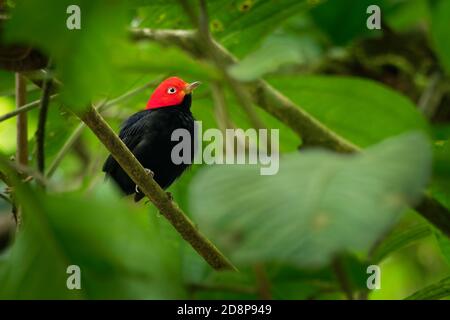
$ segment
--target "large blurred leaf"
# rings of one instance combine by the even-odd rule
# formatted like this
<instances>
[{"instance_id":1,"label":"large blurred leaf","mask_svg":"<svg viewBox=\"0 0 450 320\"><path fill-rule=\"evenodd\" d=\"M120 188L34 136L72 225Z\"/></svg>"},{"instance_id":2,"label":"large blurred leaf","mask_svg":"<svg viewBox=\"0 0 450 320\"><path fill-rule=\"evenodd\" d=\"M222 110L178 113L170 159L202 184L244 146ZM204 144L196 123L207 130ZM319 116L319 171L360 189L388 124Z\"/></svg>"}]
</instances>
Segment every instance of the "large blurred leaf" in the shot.
<instances>
[{"instance_id":1,"label":"large blurred leaf","mask_svg":"<svg viewBox=\"0 0 450 320\"><path fill-rule=\"evenodd\" d=\"M156 227L150 225L147 213L123 201L111 190L102 188L93 195L85 196L70 194L51 196L22 187L17 192L24 210L24 225L7 257L6 263L0 270L0 298L14 299L83 298L97 299L114 298L136 299L169 298L183 297L180 276L175 268L176 257L165 239L160 236ZM69 265L78 265L81 270L81 290L68 290L66 286L67 277L66 270Z\"/></svg>"},{"instance_id":2,"label":"large blurred leaf","mask_svg":"<svg viewBox=\"0 0 450 320\"><path fill-rule=\"evenodd\" d=\"M70 106L82 108L94 97L99 94L111 89L118 77L111 65L111 53L123 49L122 42L125 38L127 11L123 2L115 1L105 5L103 1L93 0L62 0L58 1L48 0L38 1L30 0L18 1L15 8L12 12L10 21L6 23L5 38L13 42L26 42L34 45L42 49L54 59L54 63L57 67L58 75L64 84L63 97L65 103ZM70 16L66 12L69 5L79 5L81 12L81 30L69 30L66 26L66 19Z\"/></svg>"},{"instance_id":3,"label":"large blurred leaf","mask_svg":"<svg viewBox=\"0 0 450 320\"><path fill-rule=\"evenodd\" d=\"M376 30L369 30L366 25L367 19L371 16L365 12L370 5L376 5L380 6L382 16L380 17L383 19L385 0L360 0L356 1L352 0L330 0L332 1L327 1L311 10L311 14L318 27L324 31L327 34L334 44L343 45L356 37L369 34L377 34L380 32Z\"/></svg>"},{"instance_id":4,"label":"large blurred leaf","mask_svg":"<svg viewBox=\"0 0 450 320\"><path fill-rule=\"evenodd\" d=\"M450 41L448 41L449 36L448 33L449 28L450 6L450 1L446 0L433 1L431 10L432 14L431 23L431 31L433 42L437 52L437 54L444 68L450 73Z\"/></svg>"},{"instance_id":5,"label":"large blurred leaf","mask_svg":"<svg viewBox=\"0 0 450 320\"><path fill-rule=\"evenodd\" d=\"M270 81L273 85L305 110L322 122L329 128L356 144L360 146L366 146L380 141L385 138L413 130L428 130L425 119L408 99L392 90L375 82L356 78L329 76L302 76L300 77L281 77L275 78Z\"/></svg>"},{"instance_id":6,"label":"large blurred leaf","mask_svg":"<svg viewBox=\"0 0 450 320\"><path fill-rule=\"evenodd\" d=\"M285 38L275 38L272 40L267 42L257 50L249 54L242 60L230 68L231 75L240 80L245 81L253 80L259 78L267 73L277 71L277 69L286 64L301 63L305 58L302 52L302 48L297 38L283 37Z\"/></svg>"},{"instance_id":7,"label":"large blurred leaf","mask_svg":"<svg viewBox=\"0 0 450 320\"><path fill-rule=\"evenodd\" d=\"M321 150L309 151L284 157L281 161L279 174L271 176L260 176L257 168L250 166L219 166L206 169L197 176L191 187L191 206L201 229L211 236L229 254L234 262L244 264L260 261L284 261L302 265L320 265L325 263L336 253L345 250L365 250L395 222L408 203L418 199L430 172L431 150L425 137L419 134L411 134L396 139L392 139L369 149L362 154L344 156Z\"/></svg>"},{"instance_id":8,"label":"large blurred leaf","mask_svg":"<svg viewBox=\"0 0 450 320\"><path fill-rule=\"evenodd\" d=\"M211 0L207 2L210 19L210 28L213 35L218 40L235 54L241 56L254 48L263 40L266 35L289 17L311 6L307 1L300 0L267 1L261 0ZM152 1L145 7L140 10L139 14L142 20L138 25L156 28L193 28L186 14L182 9L178 1L170 0ZM190 1L191 5L197 8L199 4L195 1Z\"/></svg>"}]
</instances>

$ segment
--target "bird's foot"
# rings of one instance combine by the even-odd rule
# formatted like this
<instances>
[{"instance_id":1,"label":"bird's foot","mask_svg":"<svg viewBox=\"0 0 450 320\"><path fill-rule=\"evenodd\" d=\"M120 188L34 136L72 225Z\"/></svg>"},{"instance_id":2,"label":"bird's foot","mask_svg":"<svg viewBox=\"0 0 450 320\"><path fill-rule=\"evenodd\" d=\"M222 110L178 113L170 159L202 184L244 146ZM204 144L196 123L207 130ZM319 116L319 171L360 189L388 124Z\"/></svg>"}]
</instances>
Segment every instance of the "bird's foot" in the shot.
<instances>
[{"instance_id":1,"label":"bird's foot","mask_svg":"<svg viewBox=\"0 0 450 320\"><path fill-rule=\"evenodd\" d=\"M153 179L154 175L154 172L147 168L144 168L145 171L147 175L151 176ZM135 185L135 193L141 193L141 191L139 189L138 185Z\"/></svg>"},{"instance_id":2,"label":"bird's foot","mask_svg":"<svg viewBox=\"0 0 450 320\"><path fill-rule=\"evenodd\" d=\"M153 178L154 176L154 172L147 168L144 168L145 172Z\"/></svg>"},{"instance_id":3,"label":"bird's foot","mask_svg":"<svg viewBox=\"0 0 450 320\"><path fill-rule=\"evenodd\" d=\"M167 195L169 200L173 200L173 196L171 192L166 192L166 196Z\"/></svg>"}]
</instances>

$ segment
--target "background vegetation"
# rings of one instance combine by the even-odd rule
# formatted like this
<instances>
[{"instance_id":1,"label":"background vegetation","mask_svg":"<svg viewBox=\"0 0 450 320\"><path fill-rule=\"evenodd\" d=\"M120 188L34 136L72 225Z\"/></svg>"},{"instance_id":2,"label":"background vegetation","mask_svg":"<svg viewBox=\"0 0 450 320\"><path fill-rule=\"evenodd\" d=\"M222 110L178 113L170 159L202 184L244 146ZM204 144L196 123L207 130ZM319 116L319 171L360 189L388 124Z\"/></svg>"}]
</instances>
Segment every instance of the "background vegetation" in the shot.
<instances>
[{"instance_id":1,"label":"background vegetation","mask_svg":"<svg viewBox=\"0 0 450 320\"><path fill-rule=\"evenodd\" d=\"M241 0L179 1L139 0L125 1L1 0L0 41L0 299L42 298L235 299L251 298L298 299L401 299L406 298L435 299L448 297L450 281L450 141L450 46L448 40L449 1L417 0L352 1L348 0ZM165 219L172 209L160 209L171 201L156 194L151 202L135 204L102 179L101 165L109 153L84 116L87 106L94 105L115 131L126 117L143 108L155 85L168 75L177 75L188 81L200 80L205 84L195 92L192 111L205 128L275 128L280 130L281 171L275 176L259 176L259 169L252 166L216 166L196 165L170 188L175 202L240 271L215 271ZM382 30L366 29L367 6L377 3L382 9ZM6 117L25 96L28 146L16 139L18 132L24 134L23 117ZM66 7L77 3L81 9L81 30L66 29ZM81 267L82 290L67 290L67 266L74 264ZM368 290L366 268L374 263L381 267L381 290ZM24 219L17 233L12 211ZM29 151L24 164L17 155Z\"/></svg>"}]
</instances>

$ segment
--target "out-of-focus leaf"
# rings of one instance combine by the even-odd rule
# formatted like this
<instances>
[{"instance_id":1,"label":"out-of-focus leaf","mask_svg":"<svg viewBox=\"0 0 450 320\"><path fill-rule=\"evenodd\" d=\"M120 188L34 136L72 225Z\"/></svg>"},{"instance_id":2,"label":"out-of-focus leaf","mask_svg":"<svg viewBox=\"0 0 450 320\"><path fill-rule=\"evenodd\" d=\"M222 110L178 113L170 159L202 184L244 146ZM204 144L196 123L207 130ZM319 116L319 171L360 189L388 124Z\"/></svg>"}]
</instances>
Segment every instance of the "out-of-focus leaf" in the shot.
<instances>
[{"instance_id":1,"label":"out-of-focus leaf","mask_svg":"<svg viewBox=\"0 0 450 320\"><path fill-rule=\"evenodd\" d=\"M245 81L253 80L262 76L267 73L274 72L280 67L287 64L301 63L303 58L300 45L295 38L284 38L267 42L260 48L247 56L237 64L232 66L230 70L231 75L240 80Z\"/></svg>"},{"instance_id":2,"label":"out-of-focus leaf","mask_svg":"<svg viewBox=\"0 0 450 320\"><path fill-rule=\"evenodd\" d=\"M432 232L429 225L425 223L420 224L412 226L395 232L389 235L377 248L373 253L371 261L376 265L393 252L405 247L416 241L425 237L431 235Z\"/></svg>"},{"instance_id":3,"label":"out-of-focus leaf","mask_svg":"<svg viewBox=\"0 0 450 320\"><path fill-rule=\"evenodd\" d=\"M262 0L212 0L207 1L208 11L210 18L210 29L214 37L235 54L241 56L249 52L259 45L267 34L288 18L312 6L308 1L300 0L266 1ZM153 1L138 11L142 21L137 22L137 26L144 26L154 28L193 28L186 14L182 9L178 1L170 0L172 1ZM191 4L195 9L198 5L197 2L191 0Z\"/></svg>"},{"instance_id":4,"label":"out-of-focus leaf","mask_svg":"<svg viewBox=\"0 0 450 320\"><path fill-rule=\"evenodd\" d=\"M11 14L11 19L5 23L5 38L13 43L22 42L29 43L41 49L53 58L57 71L57 75L64 84L62 92L62 97L66 105L76 108L83 108L95 97L100 94L106 94L117 84L120 77L112 66L111 53L123 50L126 37L127 8L124 2L114 1L105 6L103 1L93 0L62 0L58 1L46 0L41 1L26 0L17 2L15 7ZM78 5L81 12L81 29L70 30L66 26L66 21L70 15L65 12L70 5Z\"/></svg>"},{"instance_id":5,"label":"out-of-focus leaf","mask_svg":"<svg viewBox=\"0 0 450 320\"><path fill-rule=\"evenodd\" d=\"M18 197L24 209L24 225L7 257L5 264L0 271L0 299L63 299L84 298L95 299L118 298L126 299L179 298L184 296L180 276L176 268L174 252L160 236L156 227L149 224L147 210L139 210L134 206L123 201L110 189L100 188L94 195L84 196L78 194L44 195L42 192L23 186L18 189ZM66 272L68 265L78 265L81 270L81 290L69 290L65 285L69 276Z\"/></svg>"},{"instance_id":6,"label":"out-of-focus leaf","mask_svg":"<svg viewBox=\"0 0 450 320\"><path fill-rule=\"evenodd\" d=\"M432 300L441 299L446 297L450 295L450 276L436 283L426 287L406 298L406 300Z\"/></svg>"},{"instance_id":7,"label":"out-of-focus leaf","mask_svg":"<svg viewBox=\"0 0 450 320\"><path fill-rule=\"evenodd\" d=\"M431 5L431 31L433 42L437 52L437 54L444 68L450 73L450 41L448 41L449 20L450 14L450 1L444 0L434 1Z\"/></svg>"},{"instance_id":8,"label":"out-of-focus leaf","mask_svg":"<svg viewBox=\"0 0 450 320\"><path fill-rule=\"evenodd\" d=\"M435 233L436 239L438 243L440 249L447 263L450 265L450 239L440 232L441 231L436 230Z\"/></svg>"},{"instance_id":9,"label":"out-of-focus leaf","mask_svg":"<svg viewBox=\"0 0 450 320\"><path fill-rule=\"evenodd\" d=\"M383 14L385 11L385 0L360 0L356 1L352 0L334 0L325 2L311 10L311 14L317 26L325 32L333 42L335 44L340 45L344 45L355 38L363 35L374 34L379 34L379 30L369 30L366 25L367 19L371 16L365 12L370 5L376 5L380 6L381 12L381 19L383 19Z\"/></svg>"},{"instance_id":10,"label":"out-of-focus leaf","mask_svg":"<svg viewBox=\"0 0 450 320\"><path fill-rule=\"evenodd\" d=\"M441 202L445 207L450 208L450 143L449 141L438 141L433 145L434 149L433 178L430 186L430 190L433 196Z\"/></svg>"},{"instance_id":11,"label":"out-of-focus leaf","mask_svg":"<svg viewBox=\"0 0 450 320\"><path fill-rule=\"evenodd\" d=\"M11 121L6 121L0 122L0 135L3 139L0 139L0 149L4 152L9 152L13 151L16 145L15 138L14 140L16 127L15 122L10 120ZM0 114L5 114L12 111L15 108L13 99L8 97L0 97Z\"/></svg>"},{"instance_id":12,"label":"out-of-focus leaf","mask_svg":"<svg viewBox=\"0 0 450 320\"><path fill-rule=\"evenodd\" d=\"M392 2L392 7L387 13L383 10L382 14L382 18L386 19L390 27L396 30L401 31L405 31L409 29L407 28L412 28L421 22L427 21L429 18L429 12L427 2L427 0L410 0L406 1L398 1Z\"/></svg>"},{"instance_id":13,"label":"out-of-focus leaf","mask_svg":"<svg viewBox=\"0 0 450 320\"><path fill-rule=\"evenodd\" d=\"M201 229L211 236L229 254L235 263L245 264L263 261L282 261L302 265L324 265L335 253L347 250L366 250L396 221L406 206L419 197L428 178L431 164L431 150L427 140L422 134L409 134L396 139L392 139L371 148L359 155L346 156L319 150L290 155L281 159L279 173L271 176L262 176L254 166L218 166L204 170L193 181L190 192L191 206Z\"/></svg>"},{"instance_id":14,"label":"out-of-focus leaf","mask_svg":"<svg viewBox=\"0 0 450 320\"><path fill-rule=\"evenodd\" d=\"M114 55L114 61L120 70L141 74L144 73L158 73L172 75L176 75L187 79L185 81L193 81L186 77L193 77L197 80L205 80L217 77L217 72L212 66L200 60L196 60L180 49L173 47L165 47L156 43L150 42L137 43L134 48L129 50L127 55L127 59L123 59L122 55Z\"/></svg>"},{"instance_id":15,"label":"out-of-focus leaf","mask_svg":"<svg viewBox=\"0 0 450 320\"><path fill-rule=\"evenodd\" d=\"M407 98L390 89L375 82L358 78L327 76L303 76L299 77L277 77L270 80L273 85L305 110L322 122L329 128L356 144L363 147L376 143L388 137L397 135L408 131L417 130L428 131L428 127L424 118Z\"/></svg>"}]
</instances>

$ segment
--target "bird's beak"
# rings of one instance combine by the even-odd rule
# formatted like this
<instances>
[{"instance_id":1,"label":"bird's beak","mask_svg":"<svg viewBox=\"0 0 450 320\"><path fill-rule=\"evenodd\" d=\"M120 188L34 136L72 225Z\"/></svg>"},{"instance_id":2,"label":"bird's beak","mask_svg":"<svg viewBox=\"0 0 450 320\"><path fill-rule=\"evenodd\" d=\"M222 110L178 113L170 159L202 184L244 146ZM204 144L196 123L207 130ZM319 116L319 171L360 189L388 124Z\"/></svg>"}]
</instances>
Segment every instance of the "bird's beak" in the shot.
<instances>
[{"instance_id":1,"label":"bird's beak","mask_svg":"<svg viewBox=\"0 0 450 320\"><path fill-rule=\"evenodd\" d=\"M198 81L194 81L196 82L193 82L189 84L187 84L184 90L185 94L189 94L202 83Z\"/></svg>"}]
</instances>

